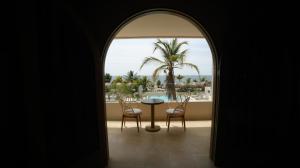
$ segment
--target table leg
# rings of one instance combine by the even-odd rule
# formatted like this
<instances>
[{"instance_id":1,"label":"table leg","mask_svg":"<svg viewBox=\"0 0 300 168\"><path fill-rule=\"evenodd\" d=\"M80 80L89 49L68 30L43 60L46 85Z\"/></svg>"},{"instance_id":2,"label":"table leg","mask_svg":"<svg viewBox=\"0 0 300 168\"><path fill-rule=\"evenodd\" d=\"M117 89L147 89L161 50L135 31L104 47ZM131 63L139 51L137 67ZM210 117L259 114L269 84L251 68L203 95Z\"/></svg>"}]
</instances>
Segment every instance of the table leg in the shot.
<instances>
[{"instance_id":1,"label":"table leg","mask_svg":"<svg viewBox=\"0 0 300 168\"><path fill-rule=\"evenodd\" d=\"M156 132L160 130L160 126L155 126L154 119L154 112L155 108L154 110L154 105L151 105L151 126L146 126L146 130L150 132Z\"/></svg>"},{"instance_id":2,"label":"table leg","mask_svg":"<svg viewBox=\"0 0 300 168\"><path fill-rule=\"evenodd\" d=\"M154 126L154 105L151 105L151 128L154 128L155 124Z\"/></svg>"}]
</instances>

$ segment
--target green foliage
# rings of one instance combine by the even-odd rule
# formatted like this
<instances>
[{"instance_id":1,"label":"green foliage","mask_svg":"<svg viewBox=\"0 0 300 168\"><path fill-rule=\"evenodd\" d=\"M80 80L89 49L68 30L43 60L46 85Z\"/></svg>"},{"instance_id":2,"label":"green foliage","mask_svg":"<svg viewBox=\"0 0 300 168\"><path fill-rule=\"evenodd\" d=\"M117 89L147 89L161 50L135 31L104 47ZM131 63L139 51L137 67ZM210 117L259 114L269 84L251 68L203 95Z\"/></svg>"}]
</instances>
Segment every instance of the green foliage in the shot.
<instances>
[{"instance_id":1,"label":"green foliage","mask_svg":"<svg viewBox=\"0 0 300 168\"><path fill-rule=\"evenodd\" d=\"M180 83L181 81L184 77L185 76L179 75L176 77L179 81Z\"/></svg>"},{"instance_id":2,"label":"green foliage","mask_svg":"<svg viewBox=\"0 0 300 168\"><path fill-rule=\"evenodd\" d=\"M121 84L116 85L116 92L122 95L130 96L133 97L134 93L134 91L135 93L137 89L136 85L130 85L125 83L121 83Z\"/></svg>"},{"instance_id":3,"label":"green foliage","mask_svg":"<svg viewBox=\"0 0 300 168\"><path fill-rule=\"evenodd\" d=\"M191 78L187 78L186 81L187 84L190 84L191 82Z\"/></svg>"},{"instance_id":4,"label":"green foliage","mask_svg":"<svg viewBox=\"0 0 300 168\"><path fill-rule=\"evenodd\" d=\"M111 86L105 86L105 92L110 92L111 90Z\"/></svg>"},{"instance_id":5,"label":"green foliage","mask_svg":"<svg viewBox=\"0 0 300 168\"><path fill-rule=\"evenodd\" d=\"M121 76L117 76L112 82L111 85L107 86L105 86L105 92L111 94L115 94L119 96L133 97L137 97L138 98L139 96L137 92L140 85L142 85L143 89L143 91L147 91L149 85L150 87L151 83L147 78L148 77L144 76L141 78L135 74L134 75L133 71L129 71L124 77L124 81L123 78Z\"/></svg>"},{"instance_id":6,"label":"green foliage","mask_svg":"<svg viewBox=\"0 0 300 168\"><path fill-rule=\"evenodd\" d=\"M141 85L142 85L143 89L144 92L148 91L148 86L149 86L151 82L152 81L148 80L147 76L144 76L137 81L138 86Z\"/></svg>"},{"instance_id":7,"label":"green foliage","mask_svg":"<svg viewBox=\"0 0 300 168\"><path fill-rule=\"evenodd\" d=\"M116 76L116 78L111 82L114 84L118 83L122 83L123 81L122 77L120 76Z\"/></svg>"},{"instance_id":8,"label":"green foliage","mask_svg":"<svg viewBox=\"0 0 300 168\"><path fill-rule=\"evenodd\" d=\"M105 76L105 81L106 83L110 83L112 78L112 76L108 73L106 73Z\"/></svg>"},{"instance_id":9,"label":"green foliage","mask_svg":"<svg viewBox=\"0 0 300 168\"><path fill-rule=\"evenodd\" d=\"M132 83L138 80L138 77L136 73L133 72L135 71L130 70L130 71L126 73L128 74L124 76L125 82Z\"/></svg>"},{"instance_id":10,"label":"green foliage","mask_svg":"<svg viewBox=\"0 0 300 168\"><path fill-rule=\"evenodd\" d=\"M181 86L177 91L178 92L192 92L196 90L197 89L189 85L183 85L185 86Z\"/></svg>"},{"instance_id":11,"label":"green foliage","mask_svg":"<svg viewBox=\"0 0 300 168\"><path fill-rule=\"evenodd\" d=\"M159 80L158 79L156 83L157 87L160 87L161 85L161 81Z\"/></svg>"}]
</instances>

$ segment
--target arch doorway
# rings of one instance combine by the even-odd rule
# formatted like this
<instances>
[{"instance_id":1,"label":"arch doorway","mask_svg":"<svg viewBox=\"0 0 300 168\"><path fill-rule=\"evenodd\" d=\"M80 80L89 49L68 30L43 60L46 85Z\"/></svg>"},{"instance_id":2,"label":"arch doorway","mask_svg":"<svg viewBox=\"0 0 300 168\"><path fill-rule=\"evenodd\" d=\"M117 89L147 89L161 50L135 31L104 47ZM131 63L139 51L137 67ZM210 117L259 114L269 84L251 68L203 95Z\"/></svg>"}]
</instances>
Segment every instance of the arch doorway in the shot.
<instances>
[{"instance_id":1,"label":"arch doorway","mask_svg":"<svg viewBox=\"0 0 300 168\"><path fill-rule=\"evenodd\" d=\"M114 40L129 40L144 39L153 42L151 39L164 39L168 40L169 38L188 39L197 39L205 43L211 52L211 70L210 87L206 90L203 86L203 91L211 95L207 108L211 123L209 129L208 146L207 155L209 155L211 160L214 160L214 155L216 136L217 114L217 101L219 89L218 84L217 70L219 69L216 53L212 40L201 24L191 17L183 13L177 11L166 9L155 9L153 10L143 11L125 20L112 34L105 47L102 63L106 70L105 73L109 73L106 67L113 67L115 70L118 64L107 65L108 57L111 48L114 44ZM120 129L120 109L119 104L115 102L111 102L110 104L106 104L106 112L107 120L117 121L117 125L111 124L106 124L112 127L116 126L115 131L119 131L117 136L111 137L108 134L109 147L114 148L113 143L123 141L124 137L131 143L136 147L130 151L129 148L125 148L125 153L123 149L119 149L119 153L110 151L111 154L123 155L124 160L128 160L128 163L119 163L123 161L117 160L115 163L112 156L112 167L118 167L118 164L125 164L141 166L145 166L147 158L148 158L169 149L162 146L155 146L159 149L152 151L152 147L148 144L158 143L156 144L163 143L154 138L166 133L170 141L170 136L174 136L174 139L182 138L182 134L188 137L188 133L178 132L180 131L167 134L163 129L157 134L137 133L130 130L125 133L121 133L119 127ZM166 160L177 160L176 157L169 153L167 153L168 156L157 163L151 163L151 158L148 164L153 164L152 167L158 164L162 164L162 162L167 161L166 165L170 165L171 168L173 163ZM200 104L206 104L200 101L202 100L197 101L197 95L195 98L195 105L190 111L198 112L202 110L196 107ZM109 77L113 79L105 84L106 86L110 85L112 81L116 79L117 74L113 74ZM104 100L111 99L115 99L109 93ZM141 142L141 136L145 136L144 142ZM141 154L138 149L144 150L144 154ZM175 149L179 145L181 144L173 144ZM144 162L134 162L139 159ZM201 157L199 156L195 156L194 158ZM125 71L123 75L127 75ZM128 152L128 156L124 154ZM198 81L201 82L201 77ZM135 152L137 155L133 156ZM149 142L152 138L153 141ZM143 144L147 144L144 147ZM163 144L166 146L169 144ZM191 147L189 150L193 150Z\"/></svg>"}]
</instances>

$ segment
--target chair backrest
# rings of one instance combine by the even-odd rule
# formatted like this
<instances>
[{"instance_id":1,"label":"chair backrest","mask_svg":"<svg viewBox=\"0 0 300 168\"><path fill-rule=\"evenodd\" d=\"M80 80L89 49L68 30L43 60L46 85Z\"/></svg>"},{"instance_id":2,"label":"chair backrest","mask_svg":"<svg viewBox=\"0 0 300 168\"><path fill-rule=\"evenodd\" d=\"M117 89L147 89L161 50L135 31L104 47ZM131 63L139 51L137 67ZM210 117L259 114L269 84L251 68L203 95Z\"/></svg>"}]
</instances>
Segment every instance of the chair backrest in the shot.
<instances>
[{"instance_id":1,"label":"chair backrest","mask_svg":"<svg viewBox=\"0 0 300 168\"><path fill-rule=\"evenodd\" d=\"M190 97L187 97L183 103L184 109L185 112L186 108L186 107L190 99Z\"/></svg>"},{"instance_id":2,"label":"chair backrest","mask_svg":"<svg viewBox=\"0 0 300 168\"><path fill-rule=\"evenodd\" d=\"M130 109L133 113L133 108L127 103L126 102L121 96L119 99L119 103L121 107L122 113L126 113L126 110Z\"/></svg>"},{"instance_id":3,"label":"chair backrest","mask_svg":"<svg viewBox=\"0 0 300 168\"><path fill-rule=\"evenodd\" d=\"M187 104L189 102L190 98L191 97L186 97L186 99L177 106L174 110L180 109L184 111L182 112L185 113Z\"/></svg>"}]
</instances>

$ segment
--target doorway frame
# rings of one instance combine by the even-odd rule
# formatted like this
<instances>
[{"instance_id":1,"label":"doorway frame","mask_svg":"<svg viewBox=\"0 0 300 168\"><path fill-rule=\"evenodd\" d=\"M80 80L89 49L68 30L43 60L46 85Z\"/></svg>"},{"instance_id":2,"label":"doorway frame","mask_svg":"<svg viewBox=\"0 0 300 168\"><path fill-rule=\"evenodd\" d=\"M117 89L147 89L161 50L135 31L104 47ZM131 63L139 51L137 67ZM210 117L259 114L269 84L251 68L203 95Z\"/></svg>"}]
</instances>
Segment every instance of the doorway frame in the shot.
<instances>
[{"instance_id":1,"label":"doorway frame","mask_svg":"<svg viewBox=\"0 0 300 168\"><path fill-rule=\"evenodd\" d=\"M210 153L209 153L211 161L215 161L216 142L218 137L218 131L217 133L218 123L218 117L220 85L220 60L218 56L216 48L210 35L202 25L196 19L189 15L183 12L177 10L165 8L154 8L152 9L144 10L136 13L130 16L120 23L116 29L112 32L106 42L101 54L100 66L102 67L102 72L103 81L102 85L104 87L105 64L107 52L111 43L119 31L123 29L126 25L138 18L146 15L159 13L168 14L174 15L182 18L188 21L192 24L202 33L208 44L210 48L212 54L213 68L213 86L212 91L213 89L212 110L211 128L210 149ZM106 115L106 111L105 92L103 87L101 91L103 92L101 100L103 104L104 110L103 108L104 114L100 110L99 115L103 115L105 120L106 148L106 163L108 163L109 157L109 146L108 141L107 126L106 124L107 120Z\"/></svg>"}]
</instances>

